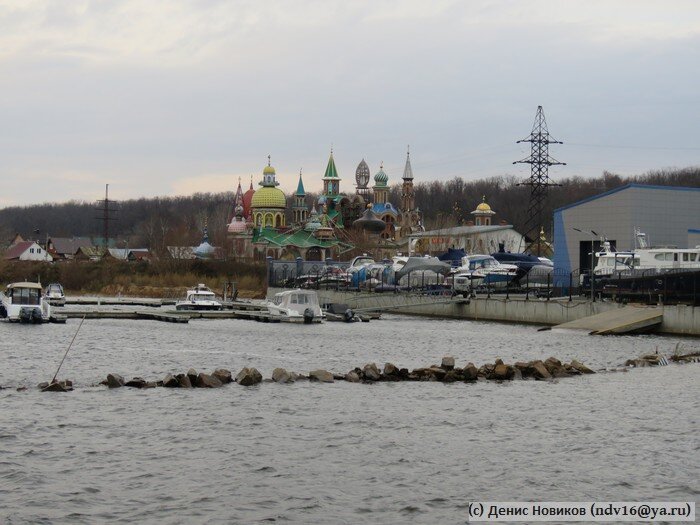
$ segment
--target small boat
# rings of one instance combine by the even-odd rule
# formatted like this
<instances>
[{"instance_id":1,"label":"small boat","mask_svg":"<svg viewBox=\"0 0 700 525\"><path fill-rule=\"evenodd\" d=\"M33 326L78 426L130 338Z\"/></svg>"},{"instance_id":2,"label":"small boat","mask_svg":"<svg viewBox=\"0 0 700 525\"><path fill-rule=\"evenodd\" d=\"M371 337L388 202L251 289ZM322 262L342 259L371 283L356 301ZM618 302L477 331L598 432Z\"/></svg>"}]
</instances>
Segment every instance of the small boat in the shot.
<instances>
[{"instance_id":1,"label":"small boat","mask_svg":"<svg viewBox=\"0 0 700 525\"><path fill-rule=\"evenodd\" d=\"M44 293L44 298L50 305L55 306L63 306L66 304L66 300L64 290L61 284L57 283L51 283L45 288Z\"/></svg>"},{"instance_id":2,"label":"small boat","mask_svg":"<svg viewBox=\"0 0 700 525\"><path fill-rule=\"evenodd\" d=\"M471 255L462 258L462 265L454 271L454 285L455 291L465 293L481 288L491 289L500 288L505 288L517 278L518 266L509 264L502 264L493 257L489 255Z\"/></svg>"},{"instance_id":3,"label":"small boat","mask_svg":"<svg viewBox=\"0 0 700 525\"><path fill-rule=\"evenodd\" d=\"M525 253L515 253L503 251L499 251L491 254L499 263L514 265L518 268L517 275L515 281L522 287L542 287L550 285L553 280L553 262L547 258Z\"/></svg>"},{"instance_id":4,"label":"small boat","mask_svg":"<svg viewBox=\"0 0 700 525\"><path fill-rule=\"evenodd\" d=\"M365 310L358 312L351 308L347 304L341 303L327 303L322 306L322 310L326 320L328 321L345 322L356 322L360 321L365 322L370 322L371 319L379 319L381 314L379 311L371 311Z\"/></svg>"},{"instance_id":5,"label":"small boat","mask_svg":"<svg viewBox=\"0 0 700 525\"><path fill-rule=\"evenodd\" d=\"M315 291L309 290L296 289L277 293L272 300L266 303L267 307L272 319L277 321L302 323L306 324L323 322L324 315L319 304L318 296Z\"/></svg>"},{"instance_id":6,"label":"small boat","mask_svg":"<svg viewBox=\"0 0 700 525\"><path fill-rule=\"evenodd\" d=\"M175 306L176 310L223 310L223 304L216 299L216 295L204 284L197 284L194 288L187 291L186 299L182 301L177 302Z\"/></svg>"},{"instance_id":7,"label":"small boat","mask_svg":"<svg viewBox=\"0 0 700 525\"><path fill-rule=\"evenodd\" d=\"M26 282L16 282L8 285L6 291L0 294L0 317L8 320L11 322L17 322L37 324L41 323L50 322L51 314L51 307L49 303L42 295L42 288L40 283Z\"/></svg>"}]
</instances>

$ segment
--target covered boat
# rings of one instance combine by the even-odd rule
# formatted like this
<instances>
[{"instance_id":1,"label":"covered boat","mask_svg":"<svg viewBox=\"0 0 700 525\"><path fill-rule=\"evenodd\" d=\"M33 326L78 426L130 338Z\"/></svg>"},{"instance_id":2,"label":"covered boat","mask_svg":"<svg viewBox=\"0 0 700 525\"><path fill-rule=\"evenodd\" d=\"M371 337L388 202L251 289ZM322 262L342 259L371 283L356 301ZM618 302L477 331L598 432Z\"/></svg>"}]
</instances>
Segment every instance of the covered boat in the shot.
<instances>
[{"instance_id":1,"label":"covered boat","mask_svg":"<svg viewBox=\"0 0 700 525\"><path fill-rule=\"evenodd\" d=\"M44 297L51 305L58 306L65 306L66 300L64 290L61 284L57 283L50 283L44 291Z\"/></svg>"},{"instance_id":2,"label":"covered boat","mask_svg":"<svg viewBox=\"0 0 700 525\"><path fill-rule=\"evenodd\" d=\"M320 307L317 292L310 290L295 289L276 293L272 300L267 302L266 305L273 320L287 322L293 322L309 324L322 322L324 318L323 312Z\"/></svg>"},{"instance_id":3,"label":"covered boat","mask_svg":"<svg viewBox=\"0 0 700 525\"><path fill-rule=\"evenodd\" d=\"M18 322L38 324L50 321L51 313L51 308L49 302L42 296L42 287L40 283L26 282L16 282L8 285L4 293L0 294L0 317L8 320L12 322Z\"/></svg>"},{"instance_id":4,"label":"covered boat","mask_svg":"<svg viewBox=\"0 0 700 525\"><path fill-rule=\"evenodd\" d=\"M176 310L222 310L223 304L216 299L216 295L204 284L198 284L192 289L188 290L185 300L176 303Z\"/></svg>"}]
</instances>

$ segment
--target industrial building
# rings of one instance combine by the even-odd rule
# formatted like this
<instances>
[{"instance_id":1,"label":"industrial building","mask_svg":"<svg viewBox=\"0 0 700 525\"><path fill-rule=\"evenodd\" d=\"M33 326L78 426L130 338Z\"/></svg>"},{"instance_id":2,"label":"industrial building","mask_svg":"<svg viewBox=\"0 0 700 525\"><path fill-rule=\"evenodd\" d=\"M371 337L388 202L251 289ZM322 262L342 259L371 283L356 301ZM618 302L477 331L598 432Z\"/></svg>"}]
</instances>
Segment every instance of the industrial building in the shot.
<instances>
[{"instance_id":1,"label":"industrial building","mask_svg":"<svg viewBox=\"0 0 700 525\"><path fill-rule=\"evenodd\" d=\"M554 262L556 278L562 282L569 272L577 270L585 271L591 268L591 244L596 249L600 248L601 238L607 239L619 251L635 249L634 232L636 228L647 234L650 245L675 246L681 248L693 247L700 242L700 188L630 184L554 210L554 241L555 249Z\"/></svg>"}]
</instances>

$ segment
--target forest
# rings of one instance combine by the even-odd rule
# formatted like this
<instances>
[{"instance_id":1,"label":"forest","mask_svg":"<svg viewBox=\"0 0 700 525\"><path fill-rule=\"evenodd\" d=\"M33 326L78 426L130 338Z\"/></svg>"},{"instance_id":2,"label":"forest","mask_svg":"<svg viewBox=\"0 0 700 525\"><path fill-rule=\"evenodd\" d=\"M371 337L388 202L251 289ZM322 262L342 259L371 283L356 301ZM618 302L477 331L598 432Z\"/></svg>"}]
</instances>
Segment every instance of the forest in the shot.
<instances>
[{"instance_id":1,"label":"forest","mask_svg":"<svg viewBox=\"0 0 700 525\"><path fill-rule=\"evenodd\" d=\"M116 203L118 211L110 225L110 236L116 237L119 245L127 245L132 248L143 247L161 253L169 246L192 246L201 243L203 227L207 224L211 244L224 245L226 224L233 211L233 192L218 193L199 193L189 196L146 198L127 200ZM525 233L530 187L518 184L523 180L508 175L471 181L458 177L448 181L418 182L415 187L416 204L423 213L426 229L447 227L466 223L471 218L470 212L480 203L483 195L496 213L495 221L506 221L514 225L517 230ZM62 202L0 208L0 240L6 244L17 232L25 238L42 240L46 237L102 236L102 225L95 202ZM595 178L572 177L555 179L558 186L551 187L544 212L550 223L553 210L564 205L631 183L696 187L700 186L700 167L652 171L628 178L607 172ZM391 187L390 200L397 205L400 203L400 184ZM317 195L307 194L307 202L310 207ZM551 225L545 223L546 234L551 237ZM288 196L289 208L292 196Z\"/></svg>"}]
</instances>

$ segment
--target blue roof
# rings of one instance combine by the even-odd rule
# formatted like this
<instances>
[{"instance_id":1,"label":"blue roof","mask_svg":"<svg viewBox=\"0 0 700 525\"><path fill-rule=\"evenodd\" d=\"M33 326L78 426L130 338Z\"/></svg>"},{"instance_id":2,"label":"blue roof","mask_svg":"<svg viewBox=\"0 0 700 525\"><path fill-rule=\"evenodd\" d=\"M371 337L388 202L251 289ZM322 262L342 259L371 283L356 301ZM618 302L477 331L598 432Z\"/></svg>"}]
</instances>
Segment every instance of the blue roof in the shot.
<instances>
[{"instance_id":1,"label":"blue roof","mask_svg":"<svg viewBox=\"0 0 700 525\"><path fill-rule=\"evenodd\" d=\"M574 203L563 206L554 210L554 213L560 212L567 209L578 206L591 201L631 188L654 190L690 191L700 191L700 187L683 187L675 186L653 185L631 183L608 191L600 194L589 197Z\"/></svg>"},{"instance_id":2,"label":"blue roof","mask_svg":"<svg viewBox=\"0 0 700 525\"><path fill-rule=\"evenodd\" d=\"M305 192L303 184L302 177L301 173L300 173L298 185L295 195L301 196L305 196Z\"/></svg>"},{"instance_id":3,"label":"blue roof","mask_svg":"<svg viewBox=\"0 0 700 525\"><path fill-rule=\"evenodd\" d=\"M379 215L387 213L387 212L394 215L398 215L397 211L392 204L387 202L388 203L373 203L372 210L375 214Z\"/></svg>"},{"instance_id":4,"label":"blue roof","mask_svg":"<svg viewBox=\"0 0 700 525\"><path fill-rule=\"evenodd\" d=\"M700 229L688 229L687 231L688 233L692 233L696 234L700 233Z\"/></svg>"}]
</instances>

